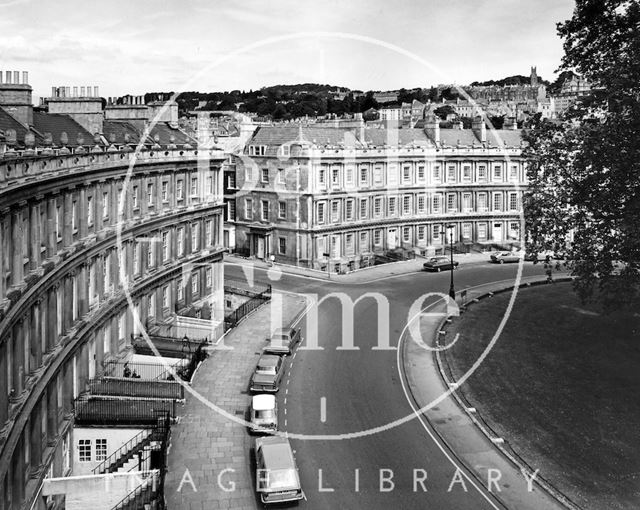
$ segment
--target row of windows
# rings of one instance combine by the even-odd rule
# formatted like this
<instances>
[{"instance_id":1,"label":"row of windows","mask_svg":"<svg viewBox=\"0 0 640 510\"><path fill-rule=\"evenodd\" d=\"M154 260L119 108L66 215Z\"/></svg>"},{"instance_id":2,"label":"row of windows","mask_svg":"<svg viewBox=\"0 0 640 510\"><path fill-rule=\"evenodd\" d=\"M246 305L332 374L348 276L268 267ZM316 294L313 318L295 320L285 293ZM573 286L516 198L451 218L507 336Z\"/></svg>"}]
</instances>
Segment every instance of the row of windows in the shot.
<instances>
[{"instance_id":1,"label":"row of windows","mask_svg":"<svg viewBox=\"0 0 640 510\"><path fill-rule=\"evenodd\" d=\"M78 457L80 462L103 461L107 459L107 439L95 439L95 450L92 444L92 439L79 439L78 446Z\"/></svg>"},{"instance_id":2,"label":"row of windows","mask_svg":"<svg viewBox=\"0 0 640 510\"><path fill-rule=\"evenodd\" d=\"M438 224L423 224L383 229L379 228L356 233L352 232L328 236L319 237L316 242L318 256L328 252L335 258L345 255L353 255L357 252L364 253L372 249L385 247L391 249L397 247L400 242L424 246L428 243L435 244L442 244L449 241L444 225ZM495 223L480 222L476 223L466 222L455 227L451 235L454 242L463 241L487 241L491 239L499 241L503 241L505 226L507 239L515 241L519 239L520 233L520 224L516 221L512 221L505 224L501 222ZM286 238L279 238L281 245L286 248ZM331 243L330 250L327 250L329 241ZM279 252L284 255L284 250Z\"/></svg>"},{"instance_id":3,"label":"row of windows","mask_svg":"<svg viewBox=\"0 0 640 510\"><path fill-rule=\"evenodd\" d=\"M489 212L488 200L491 199L491 211L505 211L505 194L501 192L490 193L484 192L474 194L470 192L460 194L454 193L416 194L407 194L400 197L393 196L353 199L339 199L328 201L320 201L316 203L316 220L318 224L324 224L329 222L352 221L357 219L380 218L384 216L409 215L427 213L482 212ZM520 207L520 194L516 192L508 192L506 198L506 211L517 212ZM330 207L330 216L327 218L327 207ZM430 203L430 211L426 209Z\"/></svg>"}]
</instances>

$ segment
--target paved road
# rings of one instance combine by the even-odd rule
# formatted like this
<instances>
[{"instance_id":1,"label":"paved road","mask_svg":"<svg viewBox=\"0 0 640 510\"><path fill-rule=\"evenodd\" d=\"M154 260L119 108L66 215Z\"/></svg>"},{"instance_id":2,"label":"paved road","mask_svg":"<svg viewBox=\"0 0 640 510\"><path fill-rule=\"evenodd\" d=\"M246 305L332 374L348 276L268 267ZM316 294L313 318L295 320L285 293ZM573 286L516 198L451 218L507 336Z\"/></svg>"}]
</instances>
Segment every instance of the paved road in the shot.
<instances>
[{"instance_id":1,"label":"paved road","mask_svg":"<svg viewBox=\"0 0 640 510\"><path fill-rule=\"evenodd\" d=\"M288 376L278 396L282 425L291 435L307 500L300 503L301 508L387 509L393 507L405 509L421 508L464 509L503 508L497 499L478 483L465 480L466 492L456 475L457 466L428 432L418 419L372 434L362 432L386 425L413 413L402 389L395 350L376 350L379 311L373 299L364 299L355 308L354 344L360 350L342 350L342 315L339 300L330 299L320 305L318 313L319 344L324 350L299 350L291 360ZM265 271L256 270L253 275L256 281L272 283L275 288L297 293L318 294L319 298L331 292L341 292L354 300L366 293L374 291L386 297L390 305L389 330L391 347L395 347L406 324L409 307L421 295L430 292L448 293L449 273L434 274L420 273L400 275L368 283L343 284L284 274L277 281L269 280ZM491 281L513 278L518 268L514 265L499 266L481 263L462 266L455 274L457 290ZM229 276L242 277L243 269L227 264L224 271ZM524 274L543 274L542 267L525 264ZM340 439L304 437L299 436L348 436Z\"/></svg>"}]
</instances>

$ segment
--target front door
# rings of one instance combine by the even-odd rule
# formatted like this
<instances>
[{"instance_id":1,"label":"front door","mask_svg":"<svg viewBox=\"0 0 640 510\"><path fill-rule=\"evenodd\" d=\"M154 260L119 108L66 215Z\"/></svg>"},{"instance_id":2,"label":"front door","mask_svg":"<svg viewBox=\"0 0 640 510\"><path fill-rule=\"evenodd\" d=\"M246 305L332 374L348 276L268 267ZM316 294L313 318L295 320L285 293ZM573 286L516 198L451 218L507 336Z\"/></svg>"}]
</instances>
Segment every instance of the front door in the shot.
<instances>
[{"instance_id":1,"label":"front door","mask_svg":"<svg viewBox=\"0 0 640 510\"><path fill-rule=\"evenodd\" d=\"M494 242L502 242L503 238L502 227L502 223L494 223L493 226L492 237Z\"/></svg>"},{"instance_id":2,"label":"front door","mask_svg":"<svg viewBox=\"0 0 640 510\"><path fill-rule=\"evenodd\" d=\"M389 229L388 234L388 250L392 250L396 248L397 240L396 229Z\"/></svg>"},{"instance_id":3,"label":"front door","mask_svg":"<svg viewBox=\"0 0 640 510\"><path fill-rule=\"evenodd\" d=\"M263 236L256 236L256 257L260 259L264 259L265 257L265 237Z\"/></svg>"}]
</instances>

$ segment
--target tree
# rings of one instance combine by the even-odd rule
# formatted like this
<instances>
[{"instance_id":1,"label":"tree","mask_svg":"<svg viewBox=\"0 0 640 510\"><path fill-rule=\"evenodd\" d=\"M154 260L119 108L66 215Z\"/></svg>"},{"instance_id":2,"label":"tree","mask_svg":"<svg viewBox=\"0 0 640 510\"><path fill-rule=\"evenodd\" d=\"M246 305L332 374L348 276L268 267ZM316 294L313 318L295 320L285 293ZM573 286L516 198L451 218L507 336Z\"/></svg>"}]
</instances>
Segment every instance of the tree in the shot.
<instances>
[{"instance_id":1,"label":"tree","mask_svg":"<svg viewBox=\"0 0 640 510\"><path fill-rule=\"evenodd\" d=\"M572 19L558 25L558 33L564 40L565 53L560 71L574 70L594 86L592 93L570 108L559 124L546 123L537 118L532 129L526 136L528 165L529 190L525 195L525 217L528 235L527 251L535 252L545 249L563 249L567 239L571 239L569 255L575 277L574 288L583 300L589 300L598 295L606 310L637 306L640 302L640 34L640 5L637 0L577 0Z\"/></svg>"},{"instance_id":2,"label":"tree","mask_svg":"<svg viewBox=\"0 0 640 510\"><path fill-rule=\"evenodd\" d=\"M455 109L450 105L444 105L440 107L439 107L434 110L434 114L436 115L443 120L446 120L448 115L455 114Z\"/></svg>"}]
</instances>

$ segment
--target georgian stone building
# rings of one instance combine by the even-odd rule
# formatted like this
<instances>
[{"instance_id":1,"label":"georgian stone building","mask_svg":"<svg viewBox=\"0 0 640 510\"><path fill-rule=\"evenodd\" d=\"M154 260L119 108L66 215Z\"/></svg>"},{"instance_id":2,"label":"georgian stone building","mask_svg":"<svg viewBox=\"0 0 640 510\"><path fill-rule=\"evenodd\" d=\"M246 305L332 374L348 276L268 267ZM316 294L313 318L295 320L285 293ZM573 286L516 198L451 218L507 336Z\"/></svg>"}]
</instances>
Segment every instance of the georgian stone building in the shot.
<instances>
[{"instance_id":1,"label":"georgian stone building","mask_svg":"<svg viewBox=\"0 0 640 510\"><path fill-rule=\"evenodd\" d=\"M283 126L258 128L236 163L236 250L258 258L274 257L277 261L317 268L343 271L369 265L376 256L388 256L395 252L427 254L441 253L449 241L447 230L449 225L457 249L465 251L520 246L522 195L525 178L520 133L513 122L506 123L511 129L489 131L478 117L470 129L441 129L434 117L428 117L424 129L369 129L363 125L355 129Z\"/></svg>"},{"instance_id":2,"label":"georgian stone building","mask_svg":"<svg viewBox=\"0 0 640 510\"><path fill-rule=\"evenodd\" d=\"M46 501L39 493L43 480L73 474L73 438L74 402L106 361L128 359L133 337L144 328L150 333L170 326L176 315L194 315L194 310L205 311L215 321L223 321L222 229L223 215L221 166L225 158L221 150L197 150L185 140L178 145L169 126L158 126L158 139L151 138L137 154L123 139L123 132L134 134L125 124L104 123L104 133L90 133L75 124L87 136L86 145L76 142L63 143L57 134L39 132L22 110L29 109L31 88L2 84L12 90L12 102L20 115L11 115L0 106L0 118L11 131L11 142L0 158L0 505L1 509L50 508L61 503L55 496ZM71 126L69 116L40 113L43 124ZM17 101L15 89L25 95Z\"/></svg>"}]
</instances>

